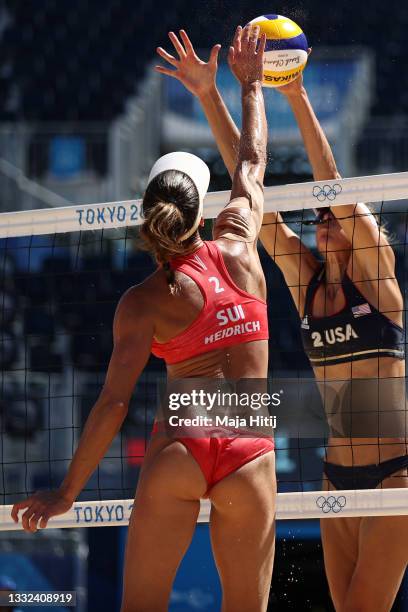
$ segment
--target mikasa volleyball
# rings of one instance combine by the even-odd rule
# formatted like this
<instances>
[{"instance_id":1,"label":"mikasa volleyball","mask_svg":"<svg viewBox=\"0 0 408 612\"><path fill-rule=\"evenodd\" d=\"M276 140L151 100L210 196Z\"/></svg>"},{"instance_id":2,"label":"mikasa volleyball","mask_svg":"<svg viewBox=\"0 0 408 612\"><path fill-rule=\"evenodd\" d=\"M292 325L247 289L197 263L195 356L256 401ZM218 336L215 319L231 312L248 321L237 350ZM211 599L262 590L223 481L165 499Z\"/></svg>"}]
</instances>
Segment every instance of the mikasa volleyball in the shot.
<instances>
[{"instance_id":1,"label":"mikasa volleyball","mask_svg":"<svg viewBox=\"0 0 408 612\"><path fill-rule=\"evenodd\" d=\"M291 82L299 76L306 66L308 55L308 45L306 37L300 27L292 20L283 16L274 14L270 14L260 16L249 22L252 25L256 25L260 27L260 34L265 33L267 38L265 52L263 85L267 87L279 87Z\"/></svg>"}]
</instances>

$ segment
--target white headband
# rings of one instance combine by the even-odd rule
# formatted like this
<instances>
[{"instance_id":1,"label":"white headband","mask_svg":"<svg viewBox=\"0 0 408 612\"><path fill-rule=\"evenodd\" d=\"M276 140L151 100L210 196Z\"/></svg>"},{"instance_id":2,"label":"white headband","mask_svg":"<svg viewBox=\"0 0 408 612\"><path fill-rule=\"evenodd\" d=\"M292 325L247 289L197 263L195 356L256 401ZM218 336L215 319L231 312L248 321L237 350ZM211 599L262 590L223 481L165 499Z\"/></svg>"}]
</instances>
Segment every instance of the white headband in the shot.
<instances>
[{"instance_id":1,"label":"white headband","mask_svg":"<svg viewBox=\"0 0 408 612\"><path fill-rule=\"evenodd\" d=\"M210 180L210 172L208 167L203 160L193 154L185 152L174 152L165 155L158 159L153 166L148 179L148 184L158 175L165 171L172 170L180 171L186 174L196 186L199 196L199 206L196 219L191 229L181 236L180 241L184 241L195 233L200 223L203 213L204 198L207 192Z\"/></svg>"}]
</instances>

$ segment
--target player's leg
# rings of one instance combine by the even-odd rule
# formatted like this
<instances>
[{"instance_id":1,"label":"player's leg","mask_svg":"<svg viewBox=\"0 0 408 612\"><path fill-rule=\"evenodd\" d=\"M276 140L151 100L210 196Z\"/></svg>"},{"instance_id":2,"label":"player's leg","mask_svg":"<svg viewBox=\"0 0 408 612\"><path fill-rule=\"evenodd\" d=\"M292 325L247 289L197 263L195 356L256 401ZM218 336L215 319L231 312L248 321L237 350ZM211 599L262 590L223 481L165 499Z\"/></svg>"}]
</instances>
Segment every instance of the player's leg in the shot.
<instances>
[{"instance_id":1,"label":"player's leg","mask_svg":"<svg viewBox=\"0 0 408 612\"><path fill-rule=\"evenodd\" d=\"M358 559L358 548L359 530L361 518L345 518L337 517L328 519L321 519L320 524L326 576L328 581L331 597L336 611L340 611L345 600L348 590Z\"/></svg>"},{"instance_id":2,"label":"player's leg","mask_svg":"<svg viewBox=\"0 0 408 612\"><path fill-rule=\"evenodd\" d=\"M168 602L174 578L178 567L190 543L195 527L200 507L199 499L205 494L207 484L199 467L185 447L180 442L174 442L164 447L146 462L137 490L129 528L126 550L122 612L165 612L168 608Z\"/></svg>"},{"instance_id":3,"label":"player's leg","mask_svg":"<svg viewBox=\"0 0 408 612\"><path fill-rule=\"evenodd\" d=\"M223 589L223 612L260 612L266 610L268 601L273 565L275 541L275 515L276 493L275 460L274 452L270 452L244 465L214 486L209 494L212 504L210 524L212 546Z\"/></svg>"},{"instance_id":4,"label":"player's leg","mask_svg":"<svg viewBox=\"0 0 408 612\"><path fill-rule=\"evenodd\" d=\"M378 612L387 612L391 609L399 588L408 563L408 516L394 516L390 517L376 516L362 518L360 527L358 560L347 592L341 612L368 612L374 610Z\"/></svg>"}]
</instances>

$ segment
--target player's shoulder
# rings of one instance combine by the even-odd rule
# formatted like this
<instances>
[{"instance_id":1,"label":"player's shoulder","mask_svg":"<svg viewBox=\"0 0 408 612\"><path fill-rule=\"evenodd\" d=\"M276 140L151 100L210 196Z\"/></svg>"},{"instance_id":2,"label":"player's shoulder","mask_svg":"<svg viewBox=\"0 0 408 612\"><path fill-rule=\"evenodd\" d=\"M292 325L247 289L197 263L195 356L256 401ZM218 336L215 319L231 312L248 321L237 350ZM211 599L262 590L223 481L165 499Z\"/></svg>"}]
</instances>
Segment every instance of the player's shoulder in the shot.
<instances>
[{"instance_id":1,"label":"player's shoulder","mask_svg":"<svg viewBox=\"0 0 408 612\"><path fill-rule=\"evenodd\" d=\"M140 283L132 286L127 289L121 297L118 303L117 310L117 314L132 317L139 317L142 315L150 315L155 313L155 305L163 288L164 280L164 272L160 269L158 269Z\"/></svg>"}]
</instances>

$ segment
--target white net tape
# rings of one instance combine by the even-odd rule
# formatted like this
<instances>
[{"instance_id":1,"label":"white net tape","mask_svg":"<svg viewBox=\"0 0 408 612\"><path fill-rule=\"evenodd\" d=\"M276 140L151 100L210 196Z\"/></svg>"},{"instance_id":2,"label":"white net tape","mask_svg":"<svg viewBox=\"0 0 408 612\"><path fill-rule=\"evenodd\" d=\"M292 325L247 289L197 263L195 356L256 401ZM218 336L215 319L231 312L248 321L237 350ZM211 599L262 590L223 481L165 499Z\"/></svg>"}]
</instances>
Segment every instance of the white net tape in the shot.
<instances>
[{"instance_id":1,"label":"white net tape","mask_svg":"<svg viewBox=\"0 0 408 612\"><path fill-rule=\"evenodd\" d=\"M358 202L382 202L406 199L408 194L408 172L393 174L341 179L333 181L312 182L270 187L265 188L265 212L297 210L351 204ZM140 225L142 221L141 210L141 200L131 200L127 201L62 207L51 209L4 213L0 214L0 238L80 231L120 228ZM230 191L207 193L204 206L204 218L215 218L228 201Z\"/></svg>"},{"instance_id":2,"label":"white net tape","mask_svg":"<svg viewBox=\"0 0 408 612\"><path fill-rule=\"evenodd\" d=\"M308 519L346 517L375 516L408 515L408 488L394 489L296 492L292 493L278 493L276 519ZM118 526L128 524L133 504L132 499L117 501L90 501L76 502L70 511L62 515L52 518L49 522L48 528L64 528ZM17 525L11 518L11 506L1 506L0 511L0 531L21 529L21 520ZM198 522L209 522L210 512L210 502L202 499Z\"/></svg>"}]
</instances>

